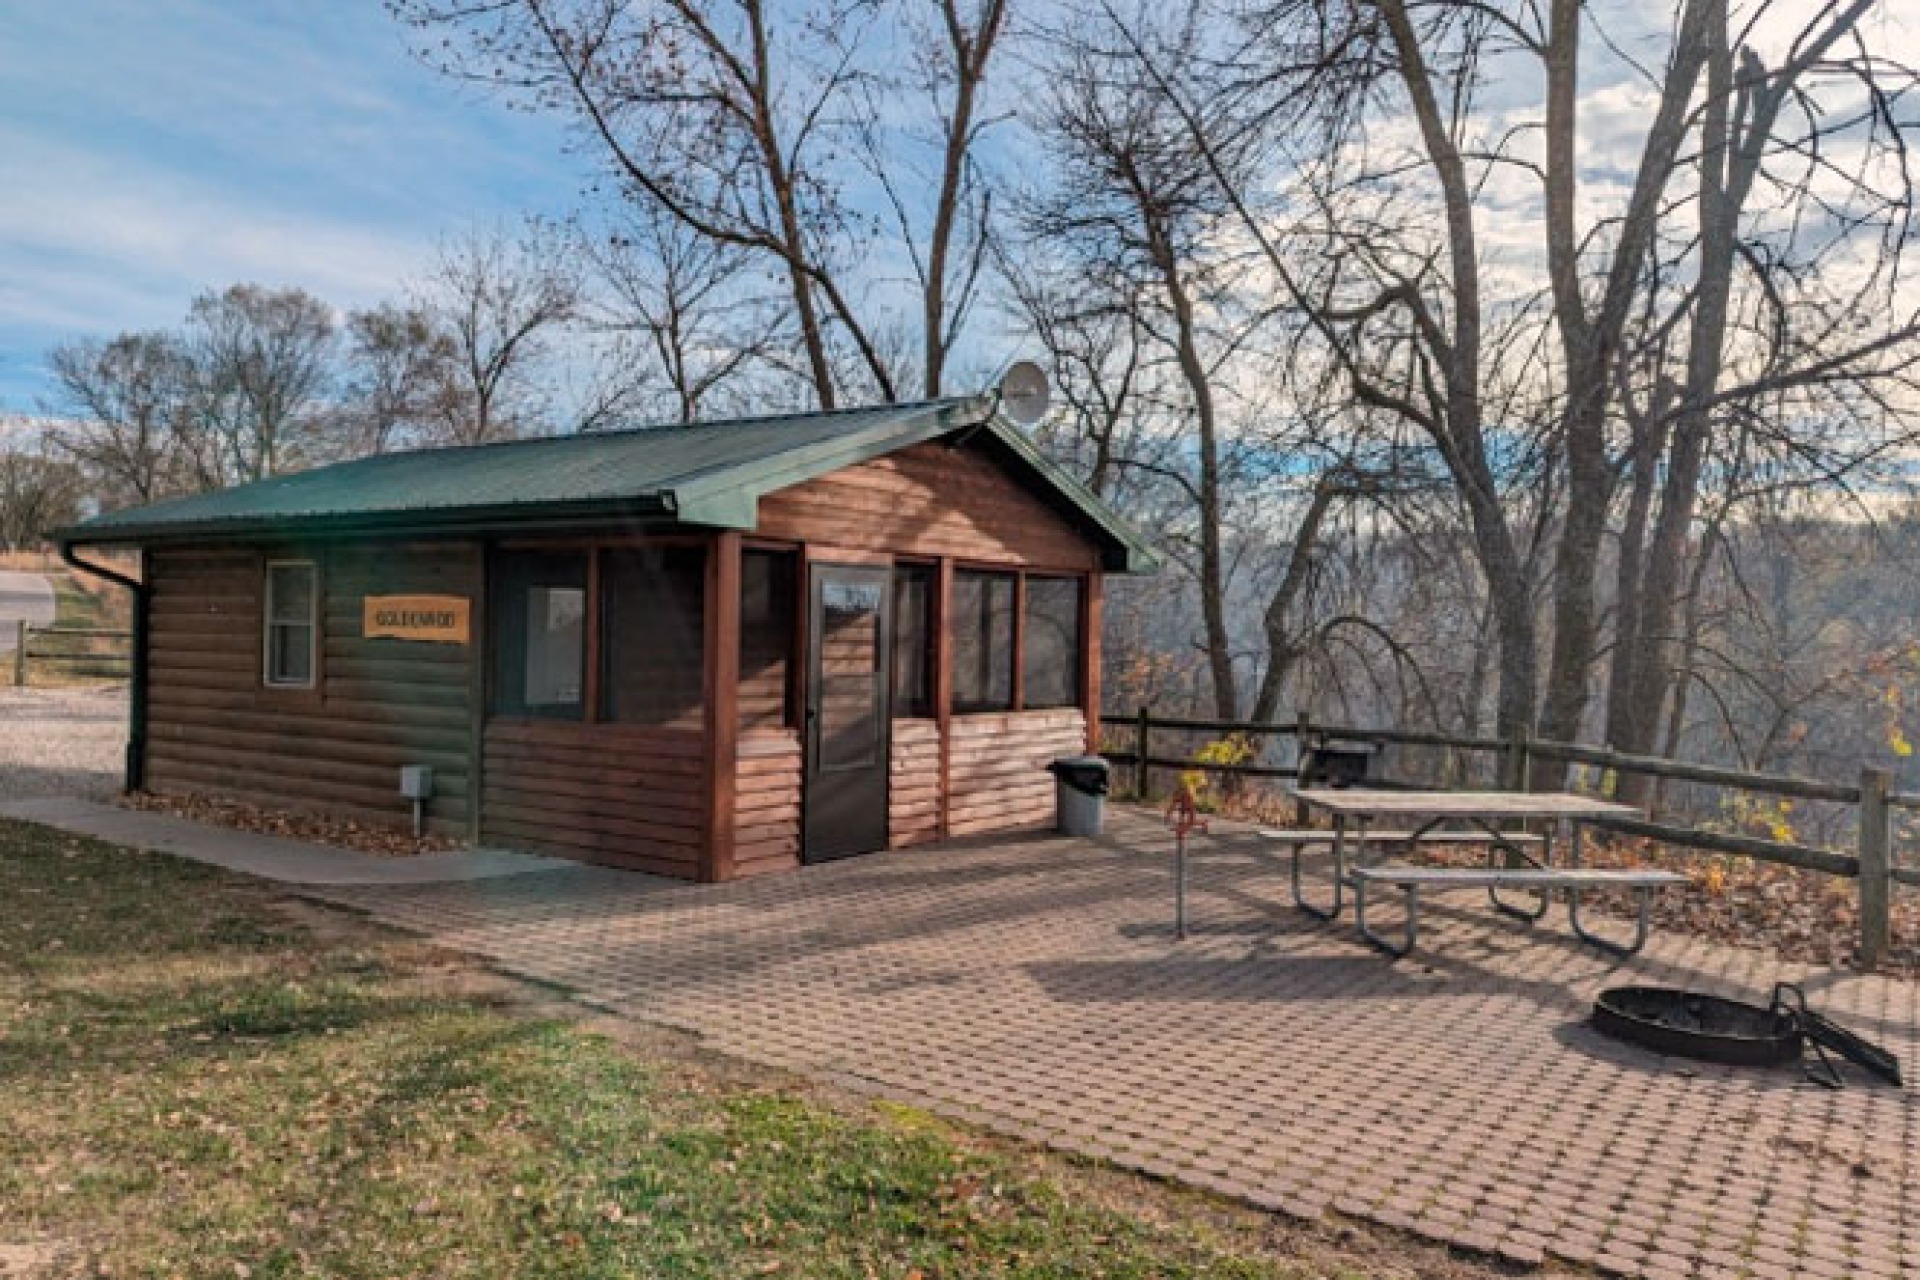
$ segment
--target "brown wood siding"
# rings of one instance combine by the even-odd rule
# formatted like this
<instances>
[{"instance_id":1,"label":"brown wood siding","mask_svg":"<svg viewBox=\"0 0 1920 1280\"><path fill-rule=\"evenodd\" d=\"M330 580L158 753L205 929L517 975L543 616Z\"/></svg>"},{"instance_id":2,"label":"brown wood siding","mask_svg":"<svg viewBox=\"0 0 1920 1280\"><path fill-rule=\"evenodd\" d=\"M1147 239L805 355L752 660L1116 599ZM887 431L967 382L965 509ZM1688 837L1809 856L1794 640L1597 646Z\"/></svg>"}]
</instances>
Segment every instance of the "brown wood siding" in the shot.
<instances>
[{"instance_id":1,"label":"brown wood siding","mask_svg":"<svg viewBox=\"0 0 1920 1280\"><path fill-rule=\"evenodd\" d=\"M1046 827L1054 821L1054 781L1045 766L1059 756L1083 754L1086 746L1086 720L1079 709L1052 709L1039 711L954 716L952 723L949 767L949 831L953 837Z\"/></svg>"},{"instance_id":2,"label":"brown wood siding","mask_svg":"<svg viewBox=\"0 0 1920 1280\"><path fill-rule=\"evenodd\" d=\"M444 594L479 599L482 571L479 550L471 544L392 544L304 551L289 548L156 551L148 556L153 587L147 784L155 793L201 793L279 808L317 811L396 827L410 821L410 805L398 795L398 769L407 764L426 764L435 770L435 797L429 807L430 829L443 834L466 835L471 787L470 716L477 637L467 646L363 638L362 599L366 594ZM317 685L313 690L268 689L262 681L261 644L265 561L270 558L312 558L319 566L322 597Z\"/></svg>"},{"instance_id":3,"label":"brown wood siding","mask_svg":"<svg viewBox=\"0 0 1920 1280\"><path fill-rule=\"evenodd\" d=\"M939 837L941 749L939 723L931 719L895 719L892 724L889 806L889 847L901 848L933 841Z\"/></svg>"},{"instance_id":4,"label":"brown wood siding","mask_svg":"<svg viewBox=\"0 0 1920 1280\"><path fill-rule=\"evenodd\" d=\"M802 750L797 730L769 730L743 734L738 744L735 792L735 842L734 875L742 877L798 868L801 861Z\"/></svg>"},{"instance_id":5,"label":"brown wood siding","mask_svg":"<svg viewBox=\"0 0 1920 1280\"><path fill-rule=\"evenodd\" d=\"M695 879L705 837L703 735L700 731L649 726L545 721L494 720L485 729L482 818L484 840L511 847L686 879Z\"/></svg>"},{"instance_id":6,"label":"brown wood siding","mask_svg":"<svg viewBox=\"0 0 1920 1280\"><path fill-rule=\"evenodd\" d=\"M769 495L761 500L757 536L811 542L824 557L826 548L967 560L1068 570L1097 568L1098 547L992 460L973 450L932 443L919 445Z\"/></svg>"}]
</instances>

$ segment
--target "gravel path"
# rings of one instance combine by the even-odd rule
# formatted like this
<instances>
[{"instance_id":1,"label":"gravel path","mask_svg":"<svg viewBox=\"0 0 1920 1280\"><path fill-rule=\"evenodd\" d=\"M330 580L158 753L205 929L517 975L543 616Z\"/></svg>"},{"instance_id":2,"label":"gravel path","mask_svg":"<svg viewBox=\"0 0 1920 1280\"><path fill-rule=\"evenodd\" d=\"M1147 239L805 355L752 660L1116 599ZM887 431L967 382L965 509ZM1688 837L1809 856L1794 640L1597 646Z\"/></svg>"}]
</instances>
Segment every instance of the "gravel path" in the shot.
<instances>
[{"instance_id":1,"label":"gravel path","mask_svg":"<svg viewBox=\"0 0 1920 1280\"><path fill-rule=\"evenodd\" d=\"M0 688L0 799L7 800L59 795L104 798L118 791L124 765L127 710L125 688L64 689Z\"/></svg>"}]
</instances>

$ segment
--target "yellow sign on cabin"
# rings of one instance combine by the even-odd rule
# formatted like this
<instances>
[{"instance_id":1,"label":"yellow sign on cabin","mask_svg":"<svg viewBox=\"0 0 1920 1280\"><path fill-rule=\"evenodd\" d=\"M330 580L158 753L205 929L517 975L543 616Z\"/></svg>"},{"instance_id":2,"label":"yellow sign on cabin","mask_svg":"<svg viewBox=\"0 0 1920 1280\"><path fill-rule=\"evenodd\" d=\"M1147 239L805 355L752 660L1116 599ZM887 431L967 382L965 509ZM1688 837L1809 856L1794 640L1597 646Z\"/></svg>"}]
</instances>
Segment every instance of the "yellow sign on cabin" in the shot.
<instances>
[{"instance_id":1,"label":"yellow sign on cabin","mask_svg":"<svg viewBox=\"0 0 1920 1280\"><path fill-rule=\"evenodd\" d=\"M424 642L466 645L470 635L470 602L466 597L421 595L365 596L363 616L363 635L367 638L392 638Z\"/></svg>"}]
</instances>

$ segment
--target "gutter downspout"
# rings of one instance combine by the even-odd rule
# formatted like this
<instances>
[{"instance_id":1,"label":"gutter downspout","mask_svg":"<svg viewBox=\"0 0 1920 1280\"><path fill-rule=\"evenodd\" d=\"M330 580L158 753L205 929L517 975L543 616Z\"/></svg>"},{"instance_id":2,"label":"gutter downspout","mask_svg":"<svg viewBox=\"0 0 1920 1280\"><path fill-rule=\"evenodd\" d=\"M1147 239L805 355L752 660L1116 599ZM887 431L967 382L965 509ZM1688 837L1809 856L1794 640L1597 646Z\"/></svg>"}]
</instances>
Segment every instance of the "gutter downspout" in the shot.
<instances>
[{"instance_id":1,"label":"gutter downspout","mask_svg":"<svg viewBox=\"0 0 1920 1280\"><path fill-rule=\"evenodd\" d=\"M125 761L124 791L131 793L144 788L148 715L148 680L151 589L146 583L107 567L83 560L77 555L72 544L62 540L57 547L62 561L76 570L105 579L130 591L133 597L132 646L129 692L129 732ZM141 552L141 574L146 572L146 556Z\"/></svg>"}]
</instances>

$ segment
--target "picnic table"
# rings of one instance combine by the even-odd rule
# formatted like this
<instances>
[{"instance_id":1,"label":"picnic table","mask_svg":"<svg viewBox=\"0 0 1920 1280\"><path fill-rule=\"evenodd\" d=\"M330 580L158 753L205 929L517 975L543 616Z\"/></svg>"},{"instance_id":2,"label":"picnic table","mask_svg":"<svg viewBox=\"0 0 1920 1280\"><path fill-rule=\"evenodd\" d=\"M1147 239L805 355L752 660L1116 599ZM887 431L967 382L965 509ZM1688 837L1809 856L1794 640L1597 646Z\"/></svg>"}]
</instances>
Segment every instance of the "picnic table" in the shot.
<instances>
[{"instance_id":1,"label":"picnic table","mask_svg":"<svg viewBox=\"0 0 1920 1280\"><path fill-rule=\"evenodd\" d=\"M1672 872L1581 867L1582 823L1607 818L1643 818L1643 811L1634 806L1567 793L1435 791L1305 788L1291 792L1302 806L1332 819L1332 830L1265 830L1261 835L1292 846L1292 892L1297 906L1323 920L1339 918L1346 886L1354 888L1356 924L1363 940L1397 957L1411 951L1417 937L1419 891L1484 886L1495 909L1531 922L1547 914L1554 891L1565 891L1571 928L1583 940L1618 954L1632 954L1645 944L1651 892L1686 881ZM1579 916L1581 891L1606 888L1631 889L1639 898L1638 929L1629 943L1619 943L1593 934ZM1397 888L1404 894L1407 916L1404 942L1395 942L1372 930L1367 919L1368 889L1375 884ZM1483 845L1489 853L1486 868L1411 866L1391 860L1435 842ZM1329 844L1332 854L1332 899L1328 908L1309 902L1303 891L1301 853L1308 844ZM1519 907L1501 898L1500 889L1528 891L1538 896L1535 907ZM1516 830L1531 824L1547 827L1539 834ZM1399 824L1390 830L1374 825L1383 821Z\"/></svg>"}]
</instances>

